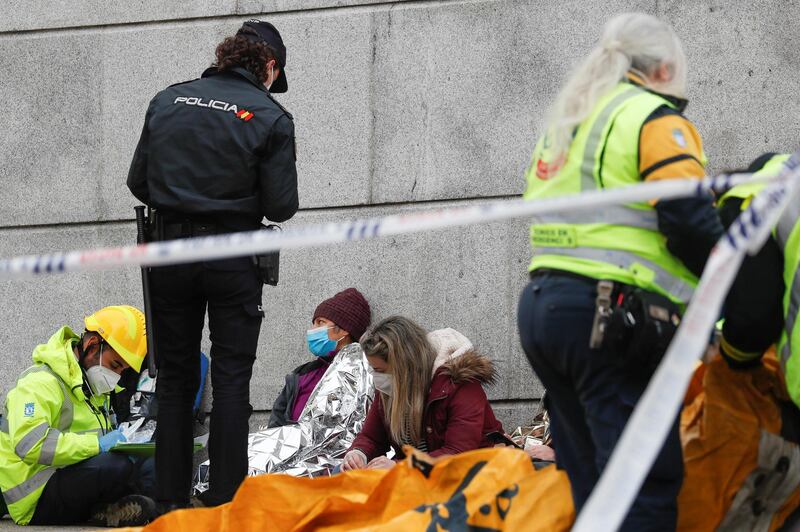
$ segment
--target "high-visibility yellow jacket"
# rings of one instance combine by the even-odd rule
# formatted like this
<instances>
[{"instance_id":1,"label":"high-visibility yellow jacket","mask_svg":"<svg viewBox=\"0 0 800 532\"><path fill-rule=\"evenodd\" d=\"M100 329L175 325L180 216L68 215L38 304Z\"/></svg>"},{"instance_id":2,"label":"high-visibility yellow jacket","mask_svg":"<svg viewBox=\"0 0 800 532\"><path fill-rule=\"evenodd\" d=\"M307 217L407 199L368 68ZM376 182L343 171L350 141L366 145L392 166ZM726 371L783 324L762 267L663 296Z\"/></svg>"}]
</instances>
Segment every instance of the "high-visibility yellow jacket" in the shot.
<instances>
[{"instance_id":1,"label":"high-visibility yellow jacket","mask_svg":"<svg viewBox=\"0 0 800 532\"><path fill-rule=\"evenodd\" d=\"M781 216L772 234L783 255L783 274L785 290L783 296L784 329L777 345L777 352L785 375L788 392L796 405L800 406L800 320L797 319L800 312L800 194L796 194ZM721 198L720 204L731 198L743 198L742 209L746 208L753 197L767 186L765 182L742 184L730 190ZM723 336L722 346L728 356L740 361L761 357L761 352L747 352L739 348ZM791 156L787 154L773 156L762 169L753 175L776 175ZM754 286L751 290L759 290L758 286Z\"/></svg>"},{"instance_id":2,"label":"high-visibility yellow jacket","mask_svg":"<svg viewBox=\"0 0 800 532\"><path fill-rule=\"evenodd\" d=\"M34 365L22 373L13 389L8 393L0 425L0 488L9 513L17 524L27 524L31 519L46 483L58 468L74 464L99 454L99 435L111 428L107 407L108 395L89 397L84 396L82 372L72 349L80 337L67 327L62 327L47 342L36 347L32 356Z\"/></svg>"},{"instance_id":3,"label":"high-visibility yellow jacket","mask_svg":"<svg viewBox=\"0 0 800 532\"><path fill-rule=\"evenodd\" d=\"M634 185L675 163L691 162L696 168L673 169L687 177L702 175L705 158L699 138L686 120L676 114L664 117L671 133L665 138L658 136L659 143L642 145L645 130L649 132L647 138L656 138L646 124L658 109L667 108L677 111L673 102L634 83L622 82L599 101L588 117L577 129L567 155L553 153L546 134L537 142L526 177L528 185L523 197L527 199L540 199L600 189L611 189ZM662 294L680 305L689 301L698 280L668 249L666 238L660 231L656 211L650 203L642 202L598 209L535 216L529 232L533 255L529 268L530 272L542 268L562 270L593 278L614 280ZM655 154L678 153L652 164ZM640 163L644 158L651 167L643 169ZM673 151L664 151L667 144L672 146Z\"/></svg>"}]
</instances>

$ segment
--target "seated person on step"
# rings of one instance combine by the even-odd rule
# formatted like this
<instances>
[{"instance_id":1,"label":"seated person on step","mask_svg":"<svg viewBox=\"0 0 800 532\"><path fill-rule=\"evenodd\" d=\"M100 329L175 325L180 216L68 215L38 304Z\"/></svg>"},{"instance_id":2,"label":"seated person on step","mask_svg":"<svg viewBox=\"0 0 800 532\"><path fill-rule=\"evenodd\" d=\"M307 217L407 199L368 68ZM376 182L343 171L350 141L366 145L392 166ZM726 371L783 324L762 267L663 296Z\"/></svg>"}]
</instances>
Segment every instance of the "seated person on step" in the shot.
<instances>
[{"instance_id":1,"label":"seated person on step","mask_svg":"<svg viewBox=\"0 0 800 532\"><path fill-rule=\"evenodd\" d=\"M364 425L345 457L342 470L369 468L381 469L394 467L395 461L384 456L391 447L395 452L395 460L405 457L401 446L409 445L434 457L455 454L479 448L490 447L507 441L501 423L496 419L483 387L496 381L496 371L488 358L476 352L468 339L454 329L443 329L428 333L409 318L394 316L381 321L364 336L361 343L372 369L376 394Z\"/></svg>"},{"instance_id":2,"label":"seated person on step","mask_svg":"<svg viewBox=\"0 0 800 532\"><path fill-rule=\"evenodd\" d=\"M337 353L346 346L359 340L370 323L371 313L369 304L361 293L355 288L349 288L318 304L312 318L313 328L307 331L307 345L315 359L296 368L285 377L285 385L273 405L268 428L284 426L296 422L313 391L324 375Z\"/></svg>"}]
</instances>

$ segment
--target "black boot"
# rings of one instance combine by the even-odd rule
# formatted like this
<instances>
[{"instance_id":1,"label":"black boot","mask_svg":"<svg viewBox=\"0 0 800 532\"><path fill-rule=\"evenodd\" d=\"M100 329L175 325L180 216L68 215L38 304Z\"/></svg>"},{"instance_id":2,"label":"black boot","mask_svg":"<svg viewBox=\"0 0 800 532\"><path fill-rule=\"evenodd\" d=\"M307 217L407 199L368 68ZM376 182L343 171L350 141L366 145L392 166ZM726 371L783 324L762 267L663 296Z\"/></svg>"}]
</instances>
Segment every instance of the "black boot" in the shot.
<instances>
[{"instance_id":1,"label":"black boot","mask_svg":"<svg viewBox=\"0 0 800 532\"><path fill-rule=\"evenodd\" d=\"M89 524L100 526L116 527L133 526L142 526L154 520L159 514L155 501L143 495L128 495L113 503L108 504L98 509L89 520Z\"/></svg>"}]
</instances>

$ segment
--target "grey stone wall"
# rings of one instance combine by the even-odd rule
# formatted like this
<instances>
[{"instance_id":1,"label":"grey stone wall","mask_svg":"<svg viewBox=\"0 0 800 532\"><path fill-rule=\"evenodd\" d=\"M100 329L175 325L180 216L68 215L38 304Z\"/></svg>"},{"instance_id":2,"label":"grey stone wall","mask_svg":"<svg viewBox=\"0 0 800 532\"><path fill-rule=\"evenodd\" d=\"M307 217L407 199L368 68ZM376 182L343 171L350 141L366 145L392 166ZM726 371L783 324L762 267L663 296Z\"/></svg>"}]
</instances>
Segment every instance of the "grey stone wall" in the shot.
<instances>
[{"instance_id":1,"label":"grey stone wall","mask_svg":"<svg viewBox=\"0 0 800 532\"><path fill-rule=\"evenodd\" d=\"M800 54L791 37L800 33L800 3L791 0L731 1L428 0L424 1L334 0L72 1L6 0L0 4L0 184L0 256L130 243L134 239L133 198L123 184L149 99L164 86L197 76L212 60L214 45L251 16L269 19L279 27L287 43L290 92L278 97L295 115L302 212L289 224L304 224L513 197L523 190L522 178L546 108L571 64L588 51L605 20L619 11L640 10L666 17L683 37L690 60L691 104L687 112L703 133L712 171L744 164L763 151L796 149L800 138ZM520 220L354 244L284 252L280 288L265 287L264 303L267 309L252 386L252 402L262 420L289 369L308 359L303 337L316 303L343 288L355 285L367 295L378 319L393 313L407 314L429 328L450 326L462 331L497 362L502 378L490 393L506 426L512 427L529 417L542 391L521 353L515 328L516 298L524 283L528 257L526 221ZM133 269L64 275L23 281L0 281L0 391L5 392L28 362L31 350L64 323L80 329L83 315L106 304L141 303L139 272Z\"/></svg>"}]
</instances>

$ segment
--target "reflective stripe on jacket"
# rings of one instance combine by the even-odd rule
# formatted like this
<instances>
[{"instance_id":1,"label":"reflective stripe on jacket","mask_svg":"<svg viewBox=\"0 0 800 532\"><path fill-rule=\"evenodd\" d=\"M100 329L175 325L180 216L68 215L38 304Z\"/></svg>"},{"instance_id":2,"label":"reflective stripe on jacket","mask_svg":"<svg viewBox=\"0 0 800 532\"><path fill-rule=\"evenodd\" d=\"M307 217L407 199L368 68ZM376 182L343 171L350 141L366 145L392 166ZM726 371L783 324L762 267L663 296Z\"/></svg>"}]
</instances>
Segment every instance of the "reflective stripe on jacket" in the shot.
<instances>
[{"instance_id":1,"label":"reflective stripe on jacket","mask_svg":"<svg viewBox=\"0 0 800 532\"><path fill-rule=\"evenodd\" d=\"M57 469L85 460L99 453L98 435L110 427L104 404L108 396L92 397L90 406L83 392L81 370L72 348L79 337L67 327L63 327L51 337L47 344L38 345L33 354L34 365L21 374L15 386L7 395L0 430L0 488L9 513L17 524L27 524L32 517L46 483Z\"/></svg>"},{"instance_id":2,"label":"reflective stripe on jacket","mask_svg":"<svg viewBox=\"0 0 800 532\"><path fill-rule=\"evenodd\" d=\"M580 211L535 217L530 232L533 257L529 269L552 268L576 273L598 279L610 279L660 293L679 303L686 303L692 294L698 279L666 248L666 238L659 231L656 210L647 202L605 208L601 211ZM528 186L524 195L526 199L546 198L602 188L619 188L641 182L639 165L639 140L642 126L653 112L663 106L675 107L673 103L632 83L622 83L599 101L591 115L578 128L563 166L559 165L558 155L549 152L546 134L537 144L527 176Z\"/></svg>"},{"instance_id":3,"label":"reflective stripe on jacket","mask_svg":"<svg viewBox=\"0 0 800 532\"><path fill-rule=\"evenodd\" d=\"M788 391L795 404L800 405L800 321L797 314L800 309L800 193L788 205L775 229L775 236L784 254L784 279L786 290L784 294L783 303L785 322L784 330L778 345L778 354L786 375Z\"/></svg>"}]
</instances>

